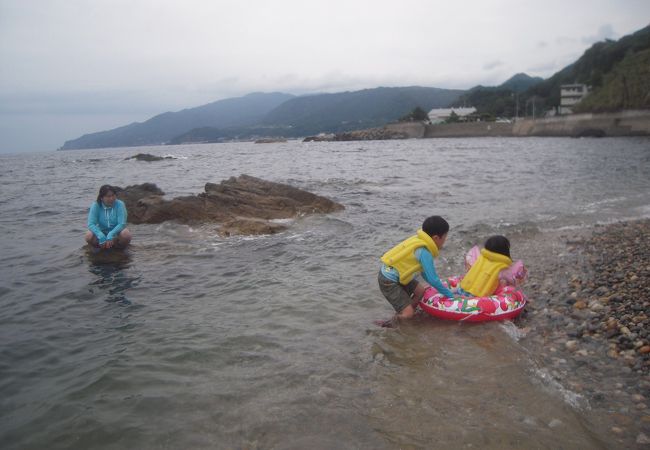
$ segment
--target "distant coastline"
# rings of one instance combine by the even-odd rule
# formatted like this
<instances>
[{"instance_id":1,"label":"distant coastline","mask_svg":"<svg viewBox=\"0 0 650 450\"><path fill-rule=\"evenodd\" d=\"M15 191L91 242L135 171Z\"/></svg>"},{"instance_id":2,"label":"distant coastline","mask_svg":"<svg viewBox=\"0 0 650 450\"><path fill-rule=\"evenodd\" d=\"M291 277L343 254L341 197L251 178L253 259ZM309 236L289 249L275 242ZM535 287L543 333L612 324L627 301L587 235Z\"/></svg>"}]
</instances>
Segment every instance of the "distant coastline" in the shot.
<instances>
[{"instance_id":1,"label":"distant coastline","mask_svg":"<svg viewBox=\"0 0 650 450\"><path fill-rule=\"evenodd\" d=\"M342 141L359 140L433 138L494 137L609 137L650 136L650 110L629 110L613 113L587 113L536 119L519 119L511 123L493 122L470 122L466 123L432 124L410 122L389 124L381 128L362 130L328 136L320 139L305 138L309 140Z\"/></svg>"},{"instance_id":2,"label":"distant coastline","mask_svg":"<svg viewBox=\"0 0 650 450\"><path fill-rule=\"evenodd\" d=\"M493 121L429 124L424 122L402 122L390 123L380 127L369 128L338 133L325 133L304 137L303 142L389 140L442 138L495 137L617 137L650 136L650 110L624 110L619 112L605 113L584 113L532 119L528 118L515 119L511 122L499 122ZM252 139L234 139L214 141L187 142L192 144L234 141L249 141L257 143L269 143L286 142L286 137L268 137ZM179 144L160 143L148 145L177 145ZM76 148L62 148L57 150L76 150Z\"/></svg>"}]
</instances>

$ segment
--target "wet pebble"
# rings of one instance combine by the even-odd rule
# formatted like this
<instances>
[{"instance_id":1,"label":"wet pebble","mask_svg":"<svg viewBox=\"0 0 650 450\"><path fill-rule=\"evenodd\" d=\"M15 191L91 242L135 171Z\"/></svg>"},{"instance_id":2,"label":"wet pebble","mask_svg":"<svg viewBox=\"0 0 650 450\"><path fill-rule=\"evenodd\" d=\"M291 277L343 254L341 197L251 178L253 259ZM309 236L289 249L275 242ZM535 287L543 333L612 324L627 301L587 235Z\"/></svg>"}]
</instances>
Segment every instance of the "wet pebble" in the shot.
<instances>
[{"instance_id":1,"label":"wet pebble","mask_svg":"<svg viewBox=\"0 0 650 450\"><path fill-rule=\"evenodd\" d=\"M639 433L636 439L636 443L642 445L646 444L650 444L650 439L647 435L643 433Z\"/></svg>"},{"instance_id":2,"label":"wet pebble","mask_svg":"<svg viewBox=\"0 0 650 450\"><path fill-rule=\"evenodd\" d=\"M565 348L569 351L574 351L577 349L578 345L577 341L573 340L570 340L565 342Z\"/></svg>"},{"instance_id":3,"label":"wet pebble","mask_svg":"<svg viewBox=\"0 0 650 450\"><path fill-rule=\"evenodd\" d=\"M630 416L630 424L623 426L613 426L611 432L631 440L639 433L636 443L646 443L650 418L648 407L650 395L650 301L647 294L650 290L650 219L595 227L592 231L578 232L564 241L568 250L559 249L554 255L530 255L540 266L538 278L533 270L530 274L530 283L523 287L529 297L535 301L521 321L530 331L523 340L547 365L554 377L575 392L582 392L606 411L621 411ZM611 384L613 378L625 381Z\"/></svg>"}]
</instances>

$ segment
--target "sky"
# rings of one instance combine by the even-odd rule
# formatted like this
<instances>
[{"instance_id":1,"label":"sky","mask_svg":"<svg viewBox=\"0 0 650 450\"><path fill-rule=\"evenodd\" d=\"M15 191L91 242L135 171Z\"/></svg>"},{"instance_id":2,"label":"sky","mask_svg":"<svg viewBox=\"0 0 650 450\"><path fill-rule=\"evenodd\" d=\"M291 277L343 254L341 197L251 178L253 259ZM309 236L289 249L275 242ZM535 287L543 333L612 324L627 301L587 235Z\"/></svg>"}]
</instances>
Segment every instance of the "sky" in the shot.
<instances>
[{"instance_id":1,"label":"sky","mask_svg":"<svg viewBox=\"0 0 650 450\"><path fill-rule=\"evenodd\" d=\"M0 153L55 150L67 140L143 120L165 111L175 111L253 92L284 92L298 95L316 93L349 91L382 86L420 86L467 89L477 85L497 85L519 72L547 78L579 58L592 43L608 38L617 39L650 24L650 0L460 0L272 0L0 0Z\"/></svg>"}]
</instances>

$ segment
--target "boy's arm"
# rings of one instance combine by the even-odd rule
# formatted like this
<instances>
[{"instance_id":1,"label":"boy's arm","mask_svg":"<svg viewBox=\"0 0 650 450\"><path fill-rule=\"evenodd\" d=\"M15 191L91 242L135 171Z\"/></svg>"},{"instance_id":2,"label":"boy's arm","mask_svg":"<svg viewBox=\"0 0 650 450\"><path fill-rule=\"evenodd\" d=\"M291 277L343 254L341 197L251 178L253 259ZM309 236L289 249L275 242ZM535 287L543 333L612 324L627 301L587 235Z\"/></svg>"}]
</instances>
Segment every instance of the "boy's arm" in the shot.
<instances>
[{"instance_id":1,"label":"boy's arm","mask_svg":"<svg viewBox=\"0 0 650 450\"><path fill-rule=\"evenodd\" d=\"M98 212L98 206L96 202L94 202L89 210L87 222L87 227L97 238L100 244L102 244L106 241L106 237L100 228L98 222L97 218Z\"/></svg>"},{"instance_id":2,"label":"boy's arm","mask_svg":"<svg viewBox=\"0 0 650 450\"><path fill-rule=\"evenodd\" d=\"M440 293L447 297L452 298L454 297L453 293L446 287L442 283L436 271L433 257L429 251L424 248L421 248L416 251L416 255L423 269L423 274L426 281L430 284Z\"/></svg>"}]
</instances>

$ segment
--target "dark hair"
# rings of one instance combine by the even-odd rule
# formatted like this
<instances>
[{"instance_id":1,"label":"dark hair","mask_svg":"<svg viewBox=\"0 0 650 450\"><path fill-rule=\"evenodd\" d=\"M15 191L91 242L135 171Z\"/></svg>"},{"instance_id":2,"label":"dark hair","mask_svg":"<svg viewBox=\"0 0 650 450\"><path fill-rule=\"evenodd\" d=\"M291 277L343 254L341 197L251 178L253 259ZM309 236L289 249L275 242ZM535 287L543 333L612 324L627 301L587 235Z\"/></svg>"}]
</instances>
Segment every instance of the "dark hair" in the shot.
<instances>
[{"instance_id":1,"label":"dark hair","mask_svg":"<svg viewBox=\"0 0 650 450\"><path fill-rule=\"evenodd\" d=\"M487 250L504 255L510 258L510 243L508 239L504 236L500 235L496 235L488 238L486 241L484 246Z\"/></svg>"},{"instance_id":2,"label":"dark hair","mask_svg":"<svg viewBox=\"0 0 650 450\"><path fill-rule=\"evenodd\" d=\"M115 188L110 185L104 185L100 187L99 193L97 199L97 203L101 205L101 199L110 192L112 192L116 195L116 191Z\"/></svg>"},{"instance_id":3,"label":"dark hair","mask_svg":"<svg viewBox=\"0 0 650 450\"><path fill-rule=\"evenodd\" d=\"M422 225L422 229L427 235L432 236L442 236L448 233L449 229L449 225L446 220L439 216L430 216L424 220Z\"/></svg>"}]
</instances>

